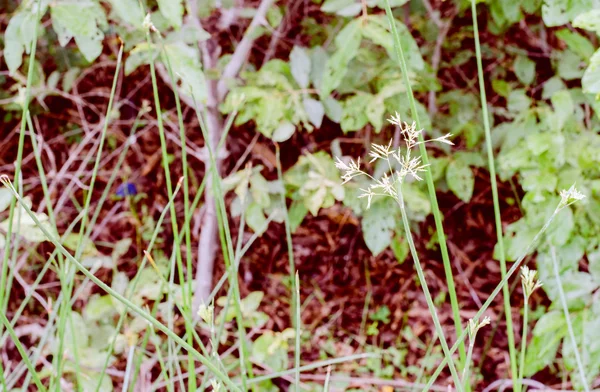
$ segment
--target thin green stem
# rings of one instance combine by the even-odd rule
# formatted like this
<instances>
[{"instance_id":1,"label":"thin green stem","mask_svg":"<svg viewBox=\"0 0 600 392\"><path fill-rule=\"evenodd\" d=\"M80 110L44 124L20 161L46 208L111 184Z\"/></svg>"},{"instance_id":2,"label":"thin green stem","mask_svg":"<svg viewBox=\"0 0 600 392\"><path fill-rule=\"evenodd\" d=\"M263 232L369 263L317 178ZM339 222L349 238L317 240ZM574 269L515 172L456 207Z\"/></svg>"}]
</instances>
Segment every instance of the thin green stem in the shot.
<instances>
[{"instance_id":1,"label":"thin green stem","mask_svg":"<svg viewBox=\"0 0 600 392\"><path fill-rule=\"evenodd\" d=\"M406 213L402 191L403 190L399 189L397 202L400 207L405 234L413 258L414 264L423 293L424 293L428 308L433 320L436 332L446 359L449 364L450 371L456 388L458 392L462 392L462 386L460 378L452 359L452 355L449 350L444 333L443 329L440 322L427 283L424 272L421 265L412 235L409 219Z\"/></svg>"},{"instance_id":2,"label":"thin green stem","mask_svg":"<svg viewBox=\"0 0 600 392\"><path fill-rule=\"evenodd\" d=\"M470 337L469 339L468 352L467 350L466 360L463 371L463 389L466 389L465 390L470 387L470 368L475 341L475 337Z\"/></svg>"},{"instance_id":3,"label":"thin green stem","mask_svg":"<svg viewBox=\"0 0 600 392\"><path fill-rule=\"evenodd\" d=\"M476 5L475 0L471 0L472 21L473 25L478 75L482 113L486 140L486 147L488 158L488 163L493 201L498 254L502 279L506 276L507 270L500 208L496 175L490 128L484 77L478 27ZM521 388L517 378L517 366L516 347L513 327L509 288L506 284L503 288L503 299L506 322L506 330L508 341L510 364L512 381L515 386L515 392L520 392Z\"/></svg>"},{"instance_id":4,"label":"thin green stem","mask_svg":"<svg viewBox=\"0 0 600 392\"><path fill-rule=\"evenodd\" d=\"M425 177L429 194L431 209L434 216L435 225L446 278L456 333L457 337L463 333L458 301L450 259L447 247L442 218L437 199L436 192L426 147L422 133L419 133L419 149L422 163L426 168ZM396 26L396 21L393 15L390 4L390 0L385 0L385 8L388 19L394 40L394 44L397 60L400 65L404 84L406 88L406 93L410 103L412 116L418 129L421 129L421 124L418 113L416 102L408 75L408 69L404 54L400 36ZM465 347L462 342L459 346L460 359L464 363L465 358Z\"/></svg>"},{"instance_id":5,"label":"thin green stem","mask_svg":"<svg viewBox=\"0 0 600 392\"><path fill-rule=\"evenodd\" d=\"M519 363L518 376L518 381L519 387L515 386L515 391L517 388L521 389L523 385L522 383L524 374L525 362L527 344L528 330L528 319L529 303L528 305L529 297L524 293L524 306L523 321L521 342L520 359Z\"/></svg>"},{"instance_id":6,"label":"thin green stem","mask_svg":"<svg viewBox=\"0 0 600 392\"><path fill-rule=\"evenodd\" d=\"M579 352L576 338L574 333L567 302L561 281L558 263L554 246L550 245L551 254L553 265L554 273L565 318L567 325L568 331L576 361L579 373L584 391L589 392L590 390L585 373L585 369Z\"/></svg>"}]
</instances>

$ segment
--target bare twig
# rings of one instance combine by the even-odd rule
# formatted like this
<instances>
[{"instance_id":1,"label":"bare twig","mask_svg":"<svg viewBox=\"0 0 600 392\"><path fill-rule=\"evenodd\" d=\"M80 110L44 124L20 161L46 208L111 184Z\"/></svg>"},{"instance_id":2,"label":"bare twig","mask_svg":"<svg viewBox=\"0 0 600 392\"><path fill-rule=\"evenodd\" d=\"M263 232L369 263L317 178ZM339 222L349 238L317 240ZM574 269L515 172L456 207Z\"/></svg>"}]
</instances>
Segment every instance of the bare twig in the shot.
<instances>
[{"instance_id":1,"label":"bare twig","mask_svg":"<svg viewBox=\"0 0 600 392\"><path fill-rule=\"evenodd\" d=\"M207 130L209 138L207 142L213 148L217 148L223 129L223 119L218 109L218 105L226 96L228 92L227 81L237 76L243 65L247 60L254 41L254 29L263 24L267 12L274 0L262 0L253 19L223 72L220 81L208 80L207 85L206 116ZM214 264L216 258L217 246L216 242L217 232L216 206L212 190L212 180L210 176L208 154L206 154L205 165L207 178L205 196L204 212L198 246L198 260L195 279L196 283L194 303L195 307L209 298L211 289ZM213 39L198 44L202 55L204 68L209 69L216 67L219 51L218 45ZM197 16L197 1L190 1L188 5L193 23L200 28L201 24ZM222 155L222 151L215 151L216 161L216 172L220 174Z\"/></svg>"},{"instance_id":2,"label":"bare twig","mask_svg":"<svg viewBox=\"0 0 600 392\"><path fill-rule=\"evenodd\" d=\"M230 60L223 72L221 79L218 83L217 90L219 100L224 99L228 91L227 80L236 77L247 59L254 42L254 29L264 23L266 14L269 8L275 0L262 0L258 8L254 17L245 33L243 38L237 47Z\"/></svg>"}]
</instances>

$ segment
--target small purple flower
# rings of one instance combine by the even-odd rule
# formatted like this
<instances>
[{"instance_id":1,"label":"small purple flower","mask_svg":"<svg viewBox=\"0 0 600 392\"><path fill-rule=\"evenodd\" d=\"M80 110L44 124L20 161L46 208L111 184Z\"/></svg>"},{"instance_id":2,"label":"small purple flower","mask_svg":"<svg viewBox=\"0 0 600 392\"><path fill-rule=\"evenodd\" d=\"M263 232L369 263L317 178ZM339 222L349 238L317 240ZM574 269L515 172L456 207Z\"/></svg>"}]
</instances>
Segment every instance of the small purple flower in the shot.
<instances>
[{"instance_id":1,"label":"small purple flower","mask_svg":"<svg viewBox=\"0 0 600 392\"><path fill-rule=\"evenodd\" d=\"M116 195L120 197L133 196L137 194L137 189L134 183L126 182L120 185L119 185L116 191Z\"/></svg>"}]
</instances>

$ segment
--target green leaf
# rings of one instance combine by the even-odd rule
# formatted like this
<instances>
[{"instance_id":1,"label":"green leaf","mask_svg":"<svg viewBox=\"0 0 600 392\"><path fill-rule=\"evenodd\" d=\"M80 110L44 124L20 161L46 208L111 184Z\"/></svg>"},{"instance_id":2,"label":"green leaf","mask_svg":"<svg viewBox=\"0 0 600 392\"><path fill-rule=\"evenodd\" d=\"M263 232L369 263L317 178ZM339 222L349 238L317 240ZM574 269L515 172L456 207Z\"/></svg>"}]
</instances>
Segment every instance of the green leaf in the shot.
<instances>
[{"instance_id":1,"label":"green leaf","mask_svg":"<svg viewBox=\"0 0 600 392\"><path fill-rule=\"evenodd\" d=\"M321 128L323 118L325 113L325 109L323 105L320 101L310 98L305 98L303 101L303 105L306 112L311 123L317 128Z\"/></svg>"},{"instance_id":2,"label":"green leaf","mask_svg":"<svg viewBox=\"0 0 600 392\"><path fill-rule=\"evenodd\" d=\"M35 16L28 12L19 12L11 18L6 29L4 37L4 56L11 76L18 70L22 63L22 57L24 52L28 53L33 39L33 33L37 27L35 20Z\"/></svg>"},{"instance_id":3,"label":"green leaf","mask_svg":"<svg viewBox=\"0 0 600 392\"><path fill-rule=\"evenodd\" d=\"M553 311L543 315L537 322L533 330L533 339L527 346L525 366L524 372L525 376L531 376L552 363L555 358L561 341L566 334L566 323L561 311Z\"/></svg>"},{"instance_id":4,"label":"green leaf","mask_svg":"<svg viewBox=\"0 0 600 392\"><path fill-rule=\"evenodd\" d=\"M549 27L557 26L566 24L574 19L578 15L593 8L593 0L579 0L575 1L569 0L544 0L544 4L542 6L542 17L545 24Z\"/></svg>"},{"instance_id":5,"label":"green leaf","mask_svg":"<svg viewBox=\"0 0 600 392\"><path fill-rule=\"evenodd\" d=\"M133 72L142 65L150 64L154 59L157 52L155 45L150 45L146 42L142 42L134 47L129 53L125 63L124 71L126 76L130 75Z\"/></svg>"},{"instance_id":6,"label":"green leaf","mask_svg":"<svg viewBox=\"0 0 600 392\"><path fill-rule=\"evenodd\" d=\"M361 40L361 35L360 20L353 20L344 27L336 37L335 41L336 47L336 51L327 61L323 75L321 89L320 93L321 97L327 97L338 87L346 73L349 62L357 55Z\"/></svg>"},{"instance_id":7,"label":"green leaf","mask_svg":"<svg viewBox=\"0 0 600 392\"><path fill-rule=\"evenodd\" d=\"M565 42L569 48L571 50L579 55L583 59L589 59L593 54L595 50L593 45L590 40L579 33L565 28L560 30L555 33L557 37Z\"/></svg>"},{"instance_id":8,"label":"green leaf","mask_svg":"<svg viewBox=\"0 0 600 392\"><path fill-rule=\"evenodd\" d=\"M308 212L308 210L301 201L293 201L288 212L288 215L290 223L290 228L292 232L295 232L302 222L306 216Z\"/></svg>"},{"instance_id":9,"label":"green leaf","mask_svg":"<svg viewBox=\"0 0 600 392\"><path fill-rule=\"evenodd\" d=\"M336 123L340 123L343 113L343 108L339 101L330 96L322 100L322 101L326 115L330 119Z\"/></svg>"},{"instance_id":10,"label":"green leaf","mask_svg":"<svg viewBox=\"0 0 600 392\"><path fill-rule=\"evenodd\" d=\"M184 9L183 7L182 0L157 0L160 12L169 22L173 27L177 28L181 27Z\"/></svg>"},{"instance_id":11,"label":"green leaf","mask_svg":"<svg viewBox=\"0 0 600 392\"><path fill-rule=\"evenodd\" d=\"M531 98L528 97L526 91L523 89L516 89L511 92L508 98L507 106L509 111L518 114L526 110L528 110L531 105Z\"/></svg>"},{"instance_id":12,"label":"green leaf","mask_svg":"<svg viewBox=\"0 0 600 392\"><path fill-rule=\"evenodd\" d=\"M90 0L82 0L77 2L65 1L60 1L53 4L51 8L52 24L54 29L58 36L59 42L61 46L65 47L73 37L77 45L87 61L91 62L97 58L102 51L102 42L104 38L104 34L102 30L108 27L106 18L103 8L97 3Z\"/></svg>"},{"instance_id":13,"label":"green leaf","mask_svg":"<svg viewBox=\"0 0 600 392\"><path fill-rule=\"evenodd\" d=\"M385 48L390 58L396 59L394 44L394 39L390 29L388 19L383 15L372 15L367 18L367 23L363 23L362 32L364 37ZM397 20L395 20L396 27L398 31L408 68L414 71L419 71L423 70L425 64L419 49L418 45L412 36L409 30L404 24Z\"/></svg>"},{"instance_id":14,"label":"green leaf","mask_svg":"<svg viewBox=\"0 0 600 392\"><path fill-rule=\"evenodd\" d=\"M65 92L70 92L74 84L76 79L79 77L81 71L82 70L77 67L70 67L65 73L63 76L62 86L62 90Z\"/></svg>"},{"instance_id":15,"label":"green leaf","mask_svg":"<svg viewBox=\"0 0 600 392\"><path fill-rule=\"evenodd\" d=\"M551 99L552 105L554 109L554 117L555 121L551 122L559 132L563 127L568 118L574 114L575 108L571 95L568 90L564 90L556 92L552 95Z\"/></svg>"},{"instance_id":16,"label":"green leaf","mask_svg":"<svg viewBox=\"0 0 600 392\"><path fill-rule=\"evenodd\" d=\"M83 316L86 321L90 321L105 320L117 313L116 308L110 295L105 295L101 296L95 293L89 300L84 310Z\"/></svg>"},{"instance_id":17,"label":"green leaf","mask_svg":"<svg viewBox=\"0 0 600 392\"><path fill-rule=\"evenodd\" d=\"M534 81L535 75L535 62L531 60L525 56L520 55L517 56L513 65L515 74L522 83L526 85L530 85Z\"/></svg>"},{"instance_id":18,"label":"green leaf","mask_svg":"<svg viewBox=\"0 0 600 392\"><path fill-rule=\"evenodd\" d=\"M294 125L288 121L283 121L272 134L271 139L276 142L284 142L288 140L294 133L296 129Z\"/></svg>"},{"instance_id":19,"label":"green leaf","mask_svg":"<svg viewBox=\"0 0 600 392\"><path fill-rule=\"evenodd\" d=\"M394 214L389 213L394 210L395 206L391 199L385 198L374 202L368 210L364 213L361 225L363 233L363 237L367 246L373 255L376 256L389 247L391 243L395 224Z\"/></svg>"},{"instance_id":20,"label":"green leaf","mask_svg":"<svg viewBox=\"0 0 600 392\"><path fill-rule=\"evenodd\" d=\"M383 126L383 117L385 112L385 108L384 101L377 96L374 96L371 100L366 107L366 114L369 121L373 126L375 128L375 132L378 133L380 132Z\"/></svg>"},{"instance_id":21,"label":"green leaf","mask_svg":"<svg viewBox=\"0 0 600 392\"><path fill-rule=\"evenodd\" d=\"M306 89L309 84L311 68L311 60L309 55L306 49L295 45L290 54L290 64L291 72L295 80L302 89Z\"/></svg>"},{"instance_id":22,"label":"green leaf","mask_svg":"<svg viewBox=\"0 0 600 392\"><path fill-rule=\"evenodd\" d=\"M587 30L593 31L597 34L600 34L600 9L594 9L587 12L581 14L576 17L573 22L573 26L579 28Z\"/></svg>"},{"instance_id":23,"label":"green leaf","mask_svg":"<svg viewBox=\"0 0 600 392\"><path fill-rule=\"evenodd\" d=\"M446 179L449 189L460 199L465 202L469 202L473 194L475 181L473 173L470 167L466 163L461 160L453 160L448 165L446 172Z\"/></svg>"},{"instance_id":24,"label":"green leaf","mask_svg":"<svg viewBox=\"0 0 600 392\"><path fill-rule=\"evenodd\" d=\"M137 0L109 0L111 7L112 11L116 13L121 20L137 28L141 28L144 20L144 13L142 8Z\"/></svg>"},{"instance_id":25,"label":"green leaf","mask_svg":"<svg viewBox=\"0 0 600 392\"><path fill-rule=\"evenodd\" d=\"M340 121L341 128L345 132L360 130L368 123L369 119L367 116L367 112L365 109L373 100L373 95L365 93L361 93L353 96L345 101L343 104L343 110L342 117Z\"/></svg>"},{"instance_id":26,"label":"green leaf","mask_svg":"<svg viewBox=\"0 0 600 392\"><path fill-rule=\"evenodd\" d=\"M588 67L584 73L582 80L582 87L584 92L597 94L600 93L600 50L597 50L590 59L590 63Z\"/></svg>"},{"instance_id":27,"label":"green leaf","mask_svg":"<svg viewBox=\"0 0 600 392\"><path fill-rule=\"evenodd\" d=\"M246 222L251 229L256 233L260 235L264 233L266 229L267 221L264 215L262 207L256 203L253 202L247 207L245 215Z\"/></svg>"},{"instance_id":28,"label":"green leaf","mask_svg":"<svg viewBox=\"0 0 600 392\"><path fill-rule=\"evenodd\" d=\"M557 68L558 74L561 78L565 80L569 80L578 79L582 77L584 70L584 64L579 56L573 52L569 50L564 50L560 55Z\"/></svg>"},{"instance_id":29,"label":"green leaf","mask_svg":"<svg viewBox=\"0 0 600 392\"><path fill-rule=\"evenodd\" d=\"M102 375L101 373L86 371L87 372L82 372L77 375L77 380L80 386L84 392L92 391L105 392L113 392L113 383L111 377L107 374ZM99 353L95 356L101 357L105 357L107 353ZM100 366L104 366L101 362ZM80 353L81 356L84 353Z\"/></svg>"},{"instance_id":30,"label":"green leaf","mask_svg":"<svg viewBox=\"0 0 600 392\"><path fill-rule=\"evenodd\" d=\"M199 103L205 102L207 96L205 79L197 48L190 47L181 43L173 43L165 46L165 50L171 64L174 73L181 82L180 90L183 94L193 98Z\"/></svg>"},{"instance_id":31,"label":"green leaf","mask_svg":"<svg viewBox=\"0 0 600 392\"><path fill-rule=\"evenodd\" d=\"M321 7L321 11L327 13L334 13L340 16L350 17L358 15L361 11L361 4L353 0L326 0Z\"/></svg>"},{"instance_id":32,"label":"green leaf","mask_svg":"<svg viewBox=\"0 0 600 392\"><path fill-rule=\"evenodd\" d=\"M399 264L401 264L405 261L408 256L409 252L409 247L408 243L405 239L396 235L392 237L391 248Z\"/></svg>"},{"instance_id":33,"label":"green leaf","mask_svg":"<svg viewBox=\"0 0 600 392\"><path fill-rule=\"evenodd\" d=\"M310 70L310 79L313 85L317 90L321 91L322 79L328 58L327 52L320 46L312 48L310 58L311 65Z\"/></svg>"},{"instance_id":34,"label":"green leaf","mask_svg":"<svg viewBox=\"0 0 600 392\"><path fill-rule=\"evenodd\" d=\"M1 187L3 188L0 188L0 212L2 212L8 208L9 207L13 197L13 195L11 191L5 187Z\"/></svg>"}]
</instances>

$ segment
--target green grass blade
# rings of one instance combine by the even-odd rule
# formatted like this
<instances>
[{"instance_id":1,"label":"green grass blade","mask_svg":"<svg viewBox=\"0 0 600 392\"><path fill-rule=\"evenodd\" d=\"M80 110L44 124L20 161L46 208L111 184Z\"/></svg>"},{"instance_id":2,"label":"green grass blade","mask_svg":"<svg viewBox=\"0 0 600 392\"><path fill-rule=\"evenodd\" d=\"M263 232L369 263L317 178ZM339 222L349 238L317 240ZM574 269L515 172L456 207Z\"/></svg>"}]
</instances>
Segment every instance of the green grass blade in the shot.
<instances>
[{"instance_id":1,"label":"green grass blade","mask_svg":"<svg viewBox=\"0 0 600 392\"><path fill-rule=\"evenodd\" d=\"M478 75L482 113L485 133L486 145L494 209L495 225L497 240L497 246L501 272L501 277L504 278L507 272L503 234L495 167L490 128L484 77L483 71L481 50L479 36L476 7L475 0L471 0L472 21L473 25ZM513 330L512 315L509 287L506 284L503 288L503 299L506 322L506 330L508 341L511 375L516 392L520 392L520 384L517 379L517 364L515 338Z\"/></svg>"}]
</instances>

